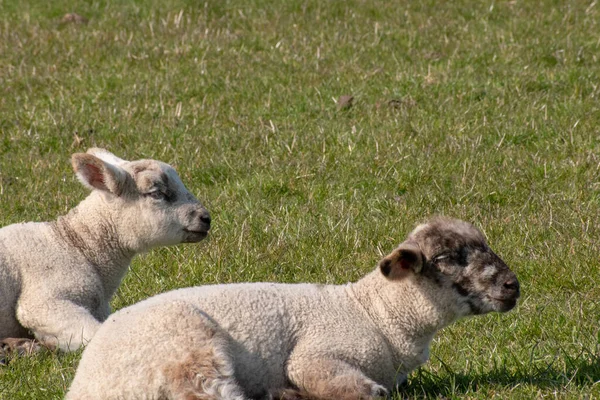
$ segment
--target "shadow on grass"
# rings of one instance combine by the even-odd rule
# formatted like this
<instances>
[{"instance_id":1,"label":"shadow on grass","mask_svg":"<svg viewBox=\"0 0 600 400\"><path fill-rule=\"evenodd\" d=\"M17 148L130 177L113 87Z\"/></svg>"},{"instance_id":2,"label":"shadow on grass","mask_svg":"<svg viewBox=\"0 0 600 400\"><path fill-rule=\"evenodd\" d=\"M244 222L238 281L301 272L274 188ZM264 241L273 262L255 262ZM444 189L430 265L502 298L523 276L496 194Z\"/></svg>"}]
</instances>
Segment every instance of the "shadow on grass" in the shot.
<instances>
[{"instance_id":1,"label":"shadow on grass","mask_svg":"<svg viewBox=\"0 0 600 400\"><path fill-rule=\"evenodd\" d=\"M555 389L571 387L580 388L590 387L600 380L600 358L593 356L586 358L580 356L573 358L566 357L561 364L561 368L557 368L558 361L544 367L531 365L521 370L508 369L501 367L489 372L470 374L455 373L445 366L447 372L439 376L421 368L413 374L408 383L399 390L394 398L424 399L429 398L460 398L468 394L473 394L483 389L494 387L505 389L524 385L533 386L539 389Z\"/></svg>"}]
</instances>

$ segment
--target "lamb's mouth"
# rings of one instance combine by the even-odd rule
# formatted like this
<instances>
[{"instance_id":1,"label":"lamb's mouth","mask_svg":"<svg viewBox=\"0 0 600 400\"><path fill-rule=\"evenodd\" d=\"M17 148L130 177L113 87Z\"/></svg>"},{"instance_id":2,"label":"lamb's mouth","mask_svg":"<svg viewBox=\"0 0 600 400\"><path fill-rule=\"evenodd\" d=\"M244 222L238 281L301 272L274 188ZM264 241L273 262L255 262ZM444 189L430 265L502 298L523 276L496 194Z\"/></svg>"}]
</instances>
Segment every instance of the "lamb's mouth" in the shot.
<instances>
[{"instance_id":1,"label":"lamb's mouth","mask_svg":"<svg viewBox=\"0 0 600 400\"><path fill-rule=\"evenodd\" d=\"M191 243L198 242L205 238L208 234L208 231L202 230L195 230L185 229L184 227L183 231L185 232L185 236L183 241L186 243Z\"/></svg>"},{"instance_id":2,"label":"lamb's mouth","mask_svg":"<svg viewBox=\"0 0 600 400\"><path fill-rule=\"evenodd\" d=\"M517 302L518 296L514 297L499 298L490 296L487 296L489 300L493 303L498 306L497 311L501 312L505 312L509 311L515 307Z\"/></svg>"}]
</instances>

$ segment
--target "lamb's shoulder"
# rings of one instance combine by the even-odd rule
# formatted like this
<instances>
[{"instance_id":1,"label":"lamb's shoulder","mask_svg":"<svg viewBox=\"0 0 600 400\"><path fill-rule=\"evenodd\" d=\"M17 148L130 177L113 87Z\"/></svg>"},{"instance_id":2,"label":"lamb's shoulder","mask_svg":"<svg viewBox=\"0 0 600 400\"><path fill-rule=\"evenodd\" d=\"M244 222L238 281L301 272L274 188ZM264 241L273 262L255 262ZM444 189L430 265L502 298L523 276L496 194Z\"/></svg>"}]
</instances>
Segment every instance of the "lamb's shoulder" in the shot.
<instances>
[{"instance_id":1,"label":"lamb's shoulder","mask_svg":"<svg viewBox=\"0 0 600 400\"><path fill-rule=\"evenodd\" d=\"M390 345L394 368L397 371L407 374L427 362L429 358L430 350L430 344L433 338L433 335L429 335L424 337L414 338L405 337L399 338L391 338Z\"/></svg>"},{"instance_id":2,"label":"lamb's shoulder","mask_svg":"<svg viewBox=\"0 0 600 400\"><path fill-rule=\"evenodd\" d=\"M88 308L93 312L100 308L102 303L106 301L101 282L94 267L81 254L57 237L52 227L52 223L44 222L28 222L10 225L0 229L0 261L4 274L11 273L14 279L18 278L21 304L40 301L49 298L69 300Z\"/></svg>"},{"instance_id":3,"label":"lamb's shoulder","mask_svg":"<svg viewBox=\"0 0 600 400\"><path fill-rule=\"evenodd\" d=\"M3 256L5 264L9 264L14 268L27 273L48 274L60 269L70 270L75 265L81 265L85 260L78 252L57 236L53 227L54 222L28 222L9 225L0 229L0 252ZM39 276L34 279L39 279Z\"/></svg>"}]
</instances>

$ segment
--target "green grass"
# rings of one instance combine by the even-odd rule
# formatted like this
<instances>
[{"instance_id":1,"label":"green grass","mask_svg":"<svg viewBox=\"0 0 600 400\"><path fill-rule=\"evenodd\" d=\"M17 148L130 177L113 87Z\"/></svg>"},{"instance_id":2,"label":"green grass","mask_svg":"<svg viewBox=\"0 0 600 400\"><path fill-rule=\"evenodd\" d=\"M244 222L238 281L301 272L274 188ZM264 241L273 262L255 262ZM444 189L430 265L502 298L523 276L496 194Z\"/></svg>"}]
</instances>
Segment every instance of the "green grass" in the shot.
<instances>
[{"instance_id":1,"label":"green grass","mask_svg":"<svg viewBox=\"0 0 600 400\"><path fill-rule=\"evenodd\" d=\"M505 315L494 314L463 321L443 330L434 340L431 362L411 375L408 387L397 398L600 398L600 277L599 268L600 241L600 5L590 1L492 2L465 1L439 2L229 0L200 2L186 0L60 1L56 2L0 0L0 225L30 220L50 220L70 209L87 194L70 170L69 155L93 146L104 147L127 159L154 158L174 164L186 184L210 209L215 226L208 240L199 244L160 249L136 258L113 303L115 310L172 288L218 282L261 281L342 283L362 277L420 221L434 213L471 220L487 234L491 245L521 278L523 296L517 309ZM73 375L79 355L42 354L17 360L0 370L0 399L61 399ZM87 25L58 23L66 12L76 12L90 19ZM352 109L338 112L334 99L351 94L356 98Z\"/></svg>"}]
</instances>

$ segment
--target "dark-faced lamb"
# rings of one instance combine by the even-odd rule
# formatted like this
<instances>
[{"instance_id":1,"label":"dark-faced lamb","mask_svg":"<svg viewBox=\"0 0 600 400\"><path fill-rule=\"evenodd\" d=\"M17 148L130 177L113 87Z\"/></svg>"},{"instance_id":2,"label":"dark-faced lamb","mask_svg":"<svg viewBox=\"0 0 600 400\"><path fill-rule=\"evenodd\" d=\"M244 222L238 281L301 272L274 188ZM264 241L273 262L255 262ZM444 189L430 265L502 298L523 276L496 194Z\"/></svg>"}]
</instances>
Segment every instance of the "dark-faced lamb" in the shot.
<instances>
[{"instance_id":1,"label":"dark-faced lamb","mask_svg":"<svg viewBox=\"0 0 600 400\"><path fill-rule=\"evenodd\" d=\"M76 350L89 341L110 313L109 302L119 285L134 255L158 246L172 245L184 242L197 242L206 237L210 226L210 214L186 188L173 168L167 164L154 160L125 161L105 150L96 148L72 156L72 165L77 176L83 185L91 189L91 194L67 214L51 222L13 224L0 229L0 340L5 351L10 349L22 352L38 348L37 343L64 351Z\"/></svg>"},{"instance_id":2,"label":"dark-faced lamb","mask_svg":"<svg viewBox=\"0 0 600 400\"><path fill-rule=\"evenodd\" d=\"M399 247L381 260L376 269L355 283L339 285L255 283L204 286L181 289L159 295L118 311L105 322L84 352L68 395L67 400L120 399L284 399L360 400L384 397L404 381L409 373L428 360L430 343L436 332L461 317L484 314L492 311L505 312L515 307L520 291L517 277L490 248L481 232L470 224L459 220L437 217L417 227Z\"/></svg>"}]
</instances>

